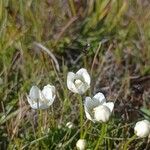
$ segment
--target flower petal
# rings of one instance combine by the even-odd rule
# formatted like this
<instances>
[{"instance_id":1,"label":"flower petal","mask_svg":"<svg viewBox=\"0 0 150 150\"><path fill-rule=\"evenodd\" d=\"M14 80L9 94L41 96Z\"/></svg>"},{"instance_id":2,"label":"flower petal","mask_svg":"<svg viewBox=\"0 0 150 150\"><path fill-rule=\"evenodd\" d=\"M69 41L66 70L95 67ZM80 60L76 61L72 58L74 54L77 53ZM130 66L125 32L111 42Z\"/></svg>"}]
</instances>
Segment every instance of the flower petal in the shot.
<instances>
[{"instance_id":1,"label":"flower petal","mask_svg":"<svg viewBox=\"0 0 150 150\"><path fill-rule=\"evenodd\" d=\"M41 90L36 86L32 86L31 90L30 88L29 96L31 100L37 100L39 97L39 93Z\"/></svg>"},{"instance_id":2,"label":"flower petal","mask_svg":"<svg viewBox=\"0 0 150 150\"><path fill-rule=\"evenodd\" d=\"M53 102L55 98L55 87L50 85L49 83L48 85L44 86L44 87L42 91L41 98L42 98L46 99L44 101L46 102L47 100L47 105L50 106ZM43 97L42 95L43 93Z\"/></svg>"},{"instance_id":3,"label":"flower petal","mask_svg":"<svg viewBox=\"0 0 150 150\"><path fill-rule=\"evenodd\" d=\"M99 102L96 100L91 99L90 97L86 97L85 100L84 105L88 108L86 109L92 110L99 105Z\"/></svg>"},{"instance_id":4,"label":"flower petal","mask_svg":"<svg viewBox=\"0 0 150 150\"><path fill-rule=\"evenodd\" d=\"M43 103L39 101L42 101L39 99L36 100L38 101L35 101L31 100L29 96L27 96L27 99L32 109L44 109L48 107L49 106L45 107L47 106Z\"/></svg>"},{"instance_id":5,"label":"flower petal","mask_svg":"<svg viewBox=\"0 0 150 150\"><path fill-rule=\"evenodd\" d=\"M52 93L51 86L49 85L46 86L45 85L42 91L43 94L46 99L51 99L52 97Z\"/></svg>"},{"instance_id":6,"label":"flower petal","mask_svg":"<svg viewBox=\"0 0 150 150\"><path fill-rule=\"evenodd\" d=\"M75 73L80 76L84 79L84 83L85 81L89 86L91 81L90 76L85 68L82 68Z\"/></svg>"},{"instance_id":7,"label":"flower petal","mask_svg":"<svg viewBox=\"0 0 150 150\"><path fill-rule=\"evenodd\" d=\"M94 122L94 120L91 116L87 108L85 107L84 106L85 114L87 118L88 119Z\"/></svg>"},{"instance_id":8,"label":"flower petal","mask_svg":"<svg viewBox=\"0 0 150 150\"><path fill-rule=\"evenodd\" d=\"M91 99L90 97L86 97L84 102L84 106L85 112L87 119L91 120L91 121L95 122L93 116L93 109L100 104L99 103L99 102Z\"/></svg>"},{"instance_id":9,"label":"flower petal","mask_svg":"<svg viewBox=\"0 0 150 150\"><path fill-rule=\"evenodd\" d=\"M114 108L114 103L113 102L109 102L107 103L103 103L103 105L107 106L110 110L112 112Z\"/></svg>"},{"instance_id":10,"label":"flower petal","mask_svg":"<svg viewBox=\"0 0 150 150\"><path fill-rule=\"evenodd\" d=\"M105 101L106 103L106 99L103 93L100 92L96 94L95 95L93 98L94 100L98 100L99 101L99 105L104 103Z\"/></svg>"},{"instance_id":11,"label":"flower petal","mask_svg":"<svg viewBox=\"0 0 150 150\"><path fill-rule=\"evenodd\" d=\"M39 103L41 102L37 103L39 102L35 103L32 105L30 106L34 109L46 109L50 107L48 105L44 103Z\"/></svg>"},{"instance_id":12,"label":"flower petal","mask_svg":"<svg viewBox=\"0 0 150 150\"><path fill-rule=\"evenodd\" d=\"M31 107L32 107L32 106L34 102L32 99L31 100L29 96L27 96L27 100Z\"/></svg>"},{"instance_id":13,"label":"flower petal","mask_svg":"<svg viewBox=\"0 0 150 150\"><path fill-rule=\"evenodd\" d=\"M87 119L91 120L92 122L92 118L91 115L93 106L92 101L93 100L89 97L86 97L84 103L84 108Z\"/></svg>"},{"instance_id":14,"label":"flower petal","mask_svg":"<svg viewBox=\"0 0 150 150\"><path fill-rule=\"evenodd\" d=\"M111 111L110 110L107 106L103 105L99 105L98 107L94 108L94 117L97 122L107 122L109 119L111 115Z\"/></svg>"},{"instance_id":15,"label":"flower petal","mask_svg":"<svg viewBox=\"0 0 150 150\"><path fill-rule=\"evenodd\" d=\"M87 84L88 83L82 83L80 86L76 87L78 91L79 94L82 94L86 92L89 87Z\"/></svg>"},{"instance_id":16,"label":"flower petal","mask_svg":"<svg viewBox=\"0 0 150 150\"><path fill-rule=\"evenodd\" d=\"M76 77L76 76L73 72L69 72L67 76L67 85L68 89L75 93L78 93L78 91L74 84L74 80Z\"/></svg>"},{"instance_id":17,"label":"flower petal","mask_svg":"<svg viewBox=\"0 0 150 150\"><path fill-rule=\"evenodd\" d=\"M150 122L149 121L145 119L144 121L143 119L143 122L149 125L150 128Z\"/></svg>"}]
</instances>

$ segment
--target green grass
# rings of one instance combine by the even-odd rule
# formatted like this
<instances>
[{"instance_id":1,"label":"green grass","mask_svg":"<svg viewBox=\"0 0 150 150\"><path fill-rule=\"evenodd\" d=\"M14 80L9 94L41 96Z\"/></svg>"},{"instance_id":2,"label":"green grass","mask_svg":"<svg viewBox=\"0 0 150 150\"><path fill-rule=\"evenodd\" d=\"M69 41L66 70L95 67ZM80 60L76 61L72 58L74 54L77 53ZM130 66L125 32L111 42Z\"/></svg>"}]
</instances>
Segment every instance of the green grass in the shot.
<instances>
[{"instance_id":1,"label":"green grass","mask_svg":"<svg viewBox=\"0 0 150 150\"><path fill-rule=\"evenodd\" d=\"M150 148L148 139L138 139L131 141L134 134L133 127L138 120L145 118L150 119L149 110L150 106L149 102L150 68L150 11L149 13L150 5L146 0L140 2L135 0L131 1L121 0L116 1L108 0L101 1L99 0L79 1L67 0L69 1L37 0L0 0L0 78L4 81L0 86L0 149L19 149L17 150L26 149L76 149L75 145L80 136L80 129L82 129L82 134L88 143L87 148L92 150L97 148L110 150L115 149L148 149ZM102 131L102 124L98 123L95 124L86 120L85 114L80 117L82 111L79 98L76 94L71 93L67 88L66 83L66 78L68 71L76 71L82 67L86 68L90 74L92 82L90 90L82 97L82 101L88 95L93 95L98 91L104 92L108 100L115 101L115 110L110 121L108 122L106 132ZM57 90L57 97L51 107L47 110L39 111L31 109L27 101L26 97L32 85L37 85L41 88L48 83L53 84ZM37 45L39 44L45 47L56 57L56 61L46 52ZM65 126L68 121L74 122L74 129L67 129ZM85 44L90 43L89 49ZM58 70L57 62L60 65Z\"/></svg>"}]
</instances>

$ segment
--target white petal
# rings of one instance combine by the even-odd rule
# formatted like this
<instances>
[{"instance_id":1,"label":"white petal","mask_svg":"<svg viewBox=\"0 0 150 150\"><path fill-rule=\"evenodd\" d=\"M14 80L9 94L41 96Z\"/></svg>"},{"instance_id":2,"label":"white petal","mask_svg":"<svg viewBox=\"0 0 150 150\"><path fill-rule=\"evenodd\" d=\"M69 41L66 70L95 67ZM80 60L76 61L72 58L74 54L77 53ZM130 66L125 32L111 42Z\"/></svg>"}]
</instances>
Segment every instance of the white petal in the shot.
<instances>
[{"instance_id":1,"label":"white petal","mask_svg":"<svg viewBox=\"0 0 150 150\"><path fill-rule=\"evenodd\" d=\"M87 118L88 119L94 122L94 121L90 114L88 109L85 107L84 106L85 114Z\"/></svg>"},{"instance_id":2,"label":"white petal","mask_svg":"<svg viewBox=\"0 0 150 150\"><path fill-rule=\"evenodd\" d=\"M107 106L110 110L112 112L114 108L114 103L113 102L109 102L107 103L103 103L103 105Z\"/></svg>"},{"instance_id":3,"label":"white petal","mask_svg":"<svg viewBox=\"0 0 150 150\"><path fill-rule=\"evenodd\" d=\"M47 99L41 91L40 93L39 106L40 109L45 109L49 107L51 104L52 106L52 104L54 100L54 98Z\"/></svg>"},{"instance_id":4,"label":"white petal","mask_svg":"<svg viewBox=\"0 0 150 150\"><path fill-rule=\"evenodd\" d=\"M31 107L31 108L36 109L40 109L41 104L40 103L38 98L36 101L35 101L29 98L31 97L27 96L27 99Z\"/></svg>"},{"instance_id":5,"label":"white petal","mask_svg":"<svg viewBox=\"0 0 150 150\"><path fill-rule=\"evenodd\" d=\"M48 103L48 100L47 100L42 92L43 91L39 91L39 102L43 102Z\"/></svg>"},{"instance_id":6,"label":"white petal","mask_svg":"<svg viewBox=\"0 0 150 150\"><path fill-rule=\"evenodd\" d=\"M46 109L50 107L48 105L44 103L39 103L41 102L37 103L39 102L35 103L32 105L30 106L34 109Z\"/></svg>"},{"instance_id":7,"label":"white petal","mask_svg":"<svg viewBox=\"0 0 150 150\"><path fill-rule=\"evenodd\" d=\"M102 103L106 102L106 99L103 93L100 92L96 94L95 95L93 98L94 100L98 100L100 104L104 104Z\"/></svg>"},{"instance_id":8,"label":"white petal","mask_svg":"<svg viewBox=\"0 0 150 150\"><path fill-rule=\"evenodd\" d=\"M89 97L86 97L84 103L84 108L87 119L92 120L91 114L92 112L91 113L93 106L91 101L93 100Z\"/></svg>"},{"instance_id":9,"label":"white petal","mask_svg":"<svg viewBox=\"0 0 150 150\"><path fill-rule=\"evenodd\" d=\"M111 115L111 111L110 110L107 106L101 105L95 108L94 109L94 117L96 121L101 122L107 122L109 119Z\"/></svg>"},{"instance_id":10,"label":"white petal","mask_svg":"<svg viewBox=\"0 0 150 150\"><path fill-rule=\"evenodd\" d=\"M143 122L147 124L149 127L150 129L150 122L147 120L143 120Z\"/></svg>"},{"instance_id":11,"label":"white petal","mask_svg":"<svg viewBox=\"0 0 150 150\"><path fill-rule=\"evenodd\" d=\"M55 98L55 87L48 84L46 87L45 85L42 91L42 93L44 97L45 100L46 98L45 102L47 100L49 106L52 104Z\"/></svg>"},{"instance_id":12,"label":"white petal","mask_svg":"<svg viewBox=\"0 0 150 150\"><path fill-rule=\"evenodd\" d=\"M86 97L85 100L84 105L90 110L92 110L99 105L99 101L91 99L90 97Z\"/></svg>"},{"instance_id":13,"label":"white petal","mask_svg":"<svg viewBox=\"0 0 150 150\"><path fill-rule=\"evenodd\" d=\"M39 106L40 109L45 109L49 108L49 105L48 105L44 103L40 103Z\"/></svg>"},{"instance_id":14,"label":"white petal","mask_svg":"<svg viewBox=\"0 0 150 150\"><path fill-rule=\"evenodd\" d=\"M37 109L39 108L35 105L30 105L32 109Z\"/></svg>"},{"instance_id":15,"label":"white petal","mask_svg":"<svg viewBox=\"0 0 150 150\"><path fill-rule=\"evenodd\" d=\"M32 86L32 88L30 90L29 95L30 99L35 100L37 100L39 97L39 93L40 89L36 86Z\"/></svg>"},{"instance_id":16,"label":"white petal","mask_svg":"<svg viewBox=\"0 0 150 150\"><path fill-rule=\"evenodd\" d=\"M41 90L36 86L32 86L32 89L31 87L28 97L27 95L27 99L30 105L33 109L37 109L37 105L36 107L35 105L38 101L40 98L40 94Z\"/></svg>"},{"instance_id":17,"label":"white petal","mask_svg":"<svg viewBox=\"0 0 150 150\"><path fill-rule=\"evenodd\" d=\"M73 72L69 72L67 76L67 85L68 89L75 93L78 93L78 91L74 84L74 79L75 81L76 76Z\"/></svg>"},{"instance_id":18,"label":"white petal","mask_svg":"<svg viewBox=\"0 0 150 150\"><path fill-rule=\"evenodd\" d=\"M32 106L34 102L35 101L29 98L31 97L27 96L28 103L29 103L31 107L32 107Z\"/></svg>"},{"instance_id":19,"label":"white petal","mask_svg":"<svg viewBox=\"0 0 150 150\"><path fill-rule=\"evenodd\" d=\"M91 120L91 121L95 122L93 116L93 110L97 105L98 107L98 101L95 101L90 98L91 97L86 97L84 103L84 108L87 119Z\"/></svg>"},{"instance_id":20,"label":"white petal","mask_svg":"<svg viewBox=\"0 0 150 150\"><path fill-rule=\"evenodd\" d=\"M84 79L84 83L85 82L89 85L90 85L91 79L90 80L90 75L88 73L86 69L82 68L75 73L80 76Z\"/></svg>"},{"instance_id":21,"label":"white petal","mask_svg":"<svg viewBox=\"0 0 150 150\"><path fill-rule=\"evenodd\" d=\"M84 93L88 90L89 86L85 83L82 82L82 84L80 86L76 87L78 91L79 94L83 94Z\"/></svg>"},{"instance_id":22,"label":"white petal","mask_svg":"<svg viewBox=\"0 0 150 150\"><path fill-rule=\"evenodd\" d=\"M29 106L33 107L31 108L34 109L38 109L38 107L37 103L35 103Z\"/></svg>"}]
</instances>

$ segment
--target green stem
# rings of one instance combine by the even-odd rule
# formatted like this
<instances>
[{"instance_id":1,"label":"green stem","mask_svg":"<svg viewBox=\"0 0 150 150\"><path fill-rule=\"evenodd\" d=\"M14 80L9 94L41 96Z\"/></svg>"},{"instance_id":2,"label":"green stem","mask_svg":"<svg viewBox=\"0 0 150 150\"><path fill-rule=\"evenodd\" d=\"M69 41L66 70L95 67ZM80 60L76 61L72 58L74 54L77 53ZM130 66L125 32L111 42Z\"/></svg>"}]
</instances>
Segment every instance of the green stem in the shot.
<instances>
[{"instance_id":1,"label":"green stem","mask_svg":"<svg viewBox=\"0 0 150 150\"><path fill-rule=\"evenodd\" d=\"M20 12L21 16L20 14L21 18L22 24L24 24L24 15L23 4L23 0L19 0L20 10Z\"/></svg>"},{"instance_id":2,"label":"green stem","mask_svg":"<svg viewBox=\"0 0 150 150\"><path fill-rule=\"evenodd\" d=\"M87 133L91 128L91 122L90 122L85 130L84 129L83 138L85 138L87 134Z\"/></svg>"},{"instance_id":3,"label":"green stem","mask_svg":"<svg viewBox=\"0 0 150 150\"><path fill-rule=\"evenodd\" d=\"M124 145L124 146L123 150L127 150L128 147L130 143L134 140L135 140L136 136L137 135L132 136Z\"/></svg>"},{"instance_id":4,"label":"green stem","mask_svg":"<svg viewBox=\"0 0 150 150\"><path fill-rule=\"evenodd\" d=\"M107 124L103 123L102 125L100 137L99 137L98 141L94 150L98 150L99 149L99 145L101 145L103 141L104 137L106 133L107 128Z\"/></svg>"},{"instance_id":5,"label":"green stem","mask_svg":"<svg viewBox=\"0 0 150 150\"><path fill-rule=\"evenodd\" d=\"M41 136L42 126L42 110L38 110L38 128L39 132L38 130L38 136L40 137Z\"/></svg>"},{"instance_id":6,"label":"green stem","mask_svg":"<svg viewBox=\"0 0 150 150\"><path fill-rule=\"evenodd\" d=\"M71 11L74 17L75 15L76 17L76 12L75 7L74 0L69 0L69 4L71 9Z\"/></svg>"},{"instance_id":7,"label":"green stem","mask_svg":"<svg viewBox=\"0 0 150 150\"><path fill-rule=\"evenodd\" d=\"M79 96L80 108L80 138L84 137L83 136L83 107L82 98L83 97Z\"/></svg>"}]
</instances>

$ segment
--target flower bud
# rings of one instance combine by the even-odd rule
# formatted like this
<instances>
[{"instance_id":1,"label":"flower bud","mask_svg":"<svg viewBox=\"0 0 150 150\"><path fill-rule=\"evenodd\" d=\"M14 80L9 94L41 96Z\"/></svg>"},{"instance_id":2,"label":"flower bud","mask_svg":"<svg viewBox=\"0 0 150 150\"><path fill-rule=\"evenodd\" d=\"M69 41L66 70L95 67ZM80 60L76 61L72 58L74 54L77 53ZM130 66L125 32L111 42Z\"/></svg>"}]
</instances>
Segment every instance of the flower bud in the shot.
<instances>
[{"instance_id":1,"label":"flower bud","mask_svg":"<svg viewBox=\"0 0 150 150\"><path fill-rule=\"evenodd\" d=\"M134 131L137 136L143 138L149 136L150 132L150 122L147 120L144 120L137 122L134 128Z\"/></svg>"},{"instance_id":2,"label":"flower bud","mask_svg":"<svg viewBox=\"0 0 150 150\"><path fill-rule=\"evenodd\" d=\"M96 121L101 122L107 122L109 119L111 115L111 111L110 110L107 106L103 105L101 105L99 106L94 108L94 117Z\"/></svg>"},{"instance_id":3,"label":"flower bud","mask_svg":"<svg viewBox=\"0 0 150 150\"><path fill-rule=\"evenodd\" d=\"M86 140L84 139L79 139L76 144L77 149L80 150L85 150L86 146Z\"/></svg>"},{"instance_id":4,"label":"flower bud","mask_svg":"<svg viewBox=\"0 0 150 150\"><path fill-rule=\"evenodd\" d=\"M70 129L74 127L72 126L74 126L72 122L67 122L66 127Z\"/></svg>"}]
</instances>

